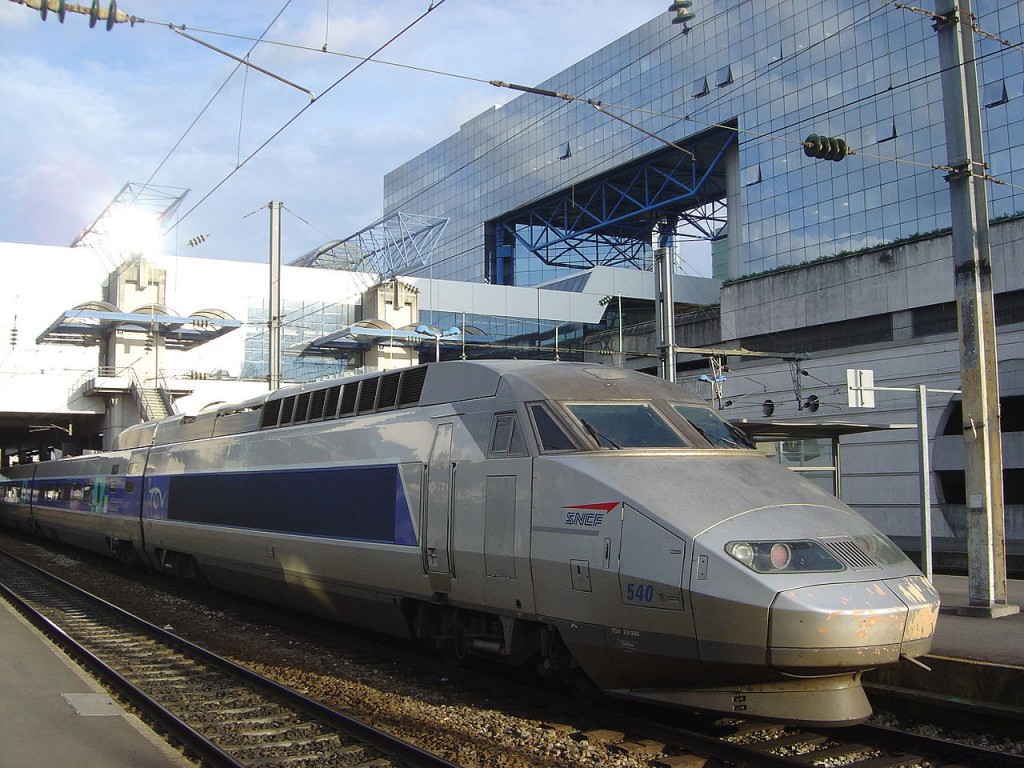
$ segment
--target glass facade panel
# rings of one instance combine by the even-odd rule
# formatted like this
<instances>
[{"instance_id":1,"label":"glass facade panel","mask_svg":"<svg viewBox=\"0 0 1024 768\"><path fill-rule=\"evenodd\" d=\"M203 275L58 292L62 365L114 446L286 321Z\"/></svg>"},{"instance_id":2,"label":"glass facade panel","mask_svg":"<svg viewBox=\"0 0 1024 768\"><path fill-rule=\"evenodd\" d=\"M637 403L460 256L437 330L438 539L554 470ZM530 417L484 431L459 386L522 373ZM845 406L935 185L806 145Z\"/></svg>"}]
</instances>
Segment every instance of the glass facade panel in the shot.
<instances>
[{"instance_id":1,"label":"glass facade panel","mask_svg":"<svg viewBox=\"0 0 1024 768\"><path fill-rule=\"evenodd\" d=\"M946 163L937 38L927 17L894 6L827 0L810 12L807 3L711 0L702 3L689 34L683 36L667 12L538 86L599 101L625 119L666 140L679 142L732 119L738 122L738 171L728 202L740 225L729 230L728 257L715 262L732 278L854 250L950 226L947 182L940 167ZM396 211L446 217L451 221L430 265L409 271L423 276L480 282L487 276L484 223L663 148L665 143L599 112L584 102L526 94L472 118L454 135L387 174L384 185L385 216ZM991 216L1009 216L1024 210L1023 170L1011 149L1024 128L1024 83L1019 52L992 39L977 37L979 80L983 85L985 143L993 174L1011 184L989 184ZM993 0L977 0L974 9L979 27L1004 41L1024 39L1021 5ZM532 285L567 274L518 247L514 249L514 285ZM844 138L855 152L839 163L805 158L799 144L811 133Z\"/></svg>"}]
</instances>

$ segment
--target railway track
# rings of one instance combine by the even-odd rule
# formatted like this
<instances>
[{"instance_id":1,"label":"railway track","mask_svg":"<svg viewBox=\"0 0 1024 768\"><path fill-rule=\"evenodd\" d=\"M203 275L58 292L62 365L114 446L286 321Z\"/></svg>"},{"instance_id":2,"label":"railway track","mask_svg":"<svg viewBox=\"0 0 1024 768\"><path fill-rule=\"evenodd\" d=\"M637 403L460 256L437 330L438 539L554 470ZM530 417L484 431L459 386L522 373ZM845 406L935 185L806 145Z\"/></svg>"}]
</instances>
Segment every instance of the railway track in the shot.
<instances>
[{"instance_id":1,"label":"railway track","mask_svg":"<svg viewBox=\"0 0 1024 768\"><path fill-rule=\"evenodd\" d=\"M477 670L465 673L461 670L435 666L430 659L416 658L379 643L355 641L347 653L354 666L363 665L383 670L408 682L420 681L424 688L437 687L441 678L447 695L479 707L507 711L552 733L552 739L588 744L589 765L643 765L652 768L711 768L722 765L772 767L879 768L965 766L984 768L1024 768L1024 758L900 731L862 726L854 728L818 730L753 721L719 720L707 727L678 728L686 716L661 710L642 714L634 707L585 706L578 702L503 680ZM253 742L273 742L272 735L254 728ZM275 619L265 627L274 634L285 631ZM328 643L321 637L309 636L309 643ZM180 677L193 676L192 667L181 670ZM334 648L338 639L332 631L330 645ZM287 645L303 641L287 636ZM584 764L567 761L558 765ZM0 567L0 582L6 577Z\"/></svg>"},{"instance_id":2,"label":"railway track","mask_svg":"<svg viewBox=\"0 0 1024 768\"><path fill-rule=\"evenodd\" d=\"M0 594L62 648L138 708L157 729L165 731L189 753L209 766L314 768L340 766L365 766L405 768L456 768L452 763L335 711L185 641L6 553L0 553Z\"/></svg>"},{"instance_id":3,"label":"railway track","mask_svg":"<svg viewBox=\"0 0 1024 768\"><path fill-rule=\"evenodd\" d=\"M697 731L667 725L659 719L640 718L616 712L605 716L606 727L578 734L580 738L594 739L608 750L644 757L651 768L697 768L723 764L762 768L1017 768L1024 765L1024 757L892 729L866 725L848 728L819 730L767 722L726 720ZM594 713L587 716L597 719L601 715Z\"/></svg>"}]
</instances>

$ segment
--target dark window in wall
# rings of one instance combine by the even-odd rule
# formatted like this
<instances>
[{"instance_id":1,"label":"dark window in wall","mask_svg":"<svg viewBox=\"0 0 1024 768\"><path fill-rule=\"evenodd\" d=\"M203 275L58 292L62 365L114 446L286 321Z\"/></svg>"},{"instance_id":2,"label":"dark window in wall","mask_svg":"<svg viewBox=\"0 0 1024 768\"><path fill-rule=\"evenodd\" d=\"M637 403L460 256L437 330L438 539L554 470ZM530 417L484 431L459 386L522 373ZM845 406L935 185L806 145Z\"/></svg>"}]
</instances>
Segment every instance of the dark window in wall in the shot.
<instances>
[{"instance_id":1,"label":"dark window in wall","mask_svg":"<svg viewBox=\"0 0 1024 768\"><path fill-rule=\"evenodd\" d=\"M966 490L965 473L961 471L948 470L936 472L939 480L939 489L941 493L941 501L948 504L962 505L966 504Z\"/></svg>"},{"instance_id":2,"label":"dark window in wall","mask_svg":"<svg viewBox=\"0 0 1024 768\"><path fill-rule=\"evenodd\" d=\"M912 328L913 336L918 337L951 333L957 333L957 312L955 303L950 302L913 309L911 313Z\"/></svg>"},{"instance_id":3,"label":"dark window in wall","mask_svg":"<svg viewBox=\"0 0 1024 768\"><path fill-rule=\"evenodd\" d=\"M949 504L966 505L966 482L964 472L951 470L937 472L942 502ZM1024 504L1024 469L1004 469L1003 476L1003 493L1005 505L1019 505Z\"/></svg>"},{"instance_id":4,"label":"dark window in wall","mask_svg":"<svg viewBox=\"0 0 1024 768\"><path fill-rule=\"evenodd\" d=\"M962 505L966 504L966 487L965 472L958 470L937 471L939 483L940 498L946 503ZM1000 426L1003 433L1024 432L1024 395L1000 397ZM1024 504L1024 468L1003 468L1003 483L1004 505L1017 505ZM942 435L953 436L962 434L962 402L958 400L951 403L941 431Z\"/></svg>"},{"instance_id":5,"label":"dark window in wall","mask_svg":"<svg viewBox=\"0 0 1024 768\"><path fill-rule=\"evenodd\" d=\"M1003 476L1003 482L1004 504L1013 505L1019 505L1024 504L1024 469L1004 469Z\"/></svg>"},{"instance_id":6,"label":"dark window in wall","mask_svg":"<svg viewBox=\"0 0 1024 768\"><path fill-rule=\"evenodd\" d=\"M1024 431L1024 395L1000 397L1000 430L1005 433ZM942 429L941 435L958 435L963 433L962 401L956 400L950 404L950 410Z\"/></svg>"},{"instance_id":7,"label":"dark window in wall","mask_svg":"<svg viewBox=\"0 0 1024 768\"><path fill-rule=\"evenodd\" d=\"M913 334L916 337L956 333L958 325L956 302L947 302L913 309L911 313ZM994 295L994 308L996 326L1007 325L1024 322L1024 291L1013 291Z\"/></svg>"},{"instance_id":8,"label":"dark window in wall","mask_svg":"<svg viewBox=\"0 0 1024 768\"><path fill-rule=\"evenodd\" d=\"M824 324L788 331L751 337L742 338L744 347L753 351L772 352L806 352L839 349L867 344L891 341L893 337L891 314L883 314L833 323Z\"/></svg>"},{"instance_id":9,"label":"dark window in wall","mask_svg":"<svg viewBox=\"0 0 1024 768\"><path fill-rule=\"evenodd\" d=\"M994 298L994 308L996 325L1006 325L1024 322L1024 290L997 294Z\"/></svg>"}]
</instances>

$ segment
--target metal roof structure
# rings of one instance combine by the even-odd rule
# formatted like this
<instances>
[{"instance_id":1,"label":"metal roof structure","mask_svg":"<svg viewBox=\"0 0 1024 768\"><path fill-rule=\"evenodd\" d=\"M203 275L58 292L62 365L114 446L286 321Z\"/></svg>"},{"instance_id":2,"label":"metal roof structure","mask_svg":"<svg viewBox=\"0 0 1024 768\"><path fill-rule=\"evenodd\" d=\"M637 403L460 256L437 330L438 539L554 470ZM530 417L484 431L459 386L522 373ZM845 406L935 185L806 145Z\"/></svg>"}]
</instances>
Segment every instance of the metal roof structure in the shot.
<instances>
[{"instance_id":1,"label":"metal roof structure","mask_svg":"<svg viewBox=\"0 0 1024 768\"><path fill-rule=\"evenodd\" d=\"M686 141L684 147L670 146L596 177L575 183L549 196L507 214L490 223L502 244L525 248L547 265L585 269L597 266L625 266L648 271L651 267L651 246L654 230L664 223L675 237L709 240L722 238L725 226L725 154L736 142L735 131L716 128ZM496 263L492 266L495 282L504 283L504 271Z\"/></svg>"},{"instance_id":2,"label":"metal roof structure","mask_svg":"<svg viewBox=\"0 0 1024 768\"><path fill-rule=\"evenodd\" d=\"M396 212L383 218L345 239L331 241L309 252L292 262L290 266L310 267L340 270L370 272L385 277L394 277L405 269L429 264L433 249L448 223L446 218Z\"/></svg>"},{"instance_id":3,"label":"metal roof structure","mask_svg":"<svg viewBox=\"0 0 1024 768\"><path fill-rule=\"evenodd\" d=\"M121 230L151 228L149 235L155 236L159 229L165 227L178 209L190 190L186 189L128 182L124 185L96 219L82 230L71 243L71 247L92 247L115 264L134 253L124 251L126 247L130 251L133 246L129 241L133 233L127 233Z\"/></svg>"}]
</instances>

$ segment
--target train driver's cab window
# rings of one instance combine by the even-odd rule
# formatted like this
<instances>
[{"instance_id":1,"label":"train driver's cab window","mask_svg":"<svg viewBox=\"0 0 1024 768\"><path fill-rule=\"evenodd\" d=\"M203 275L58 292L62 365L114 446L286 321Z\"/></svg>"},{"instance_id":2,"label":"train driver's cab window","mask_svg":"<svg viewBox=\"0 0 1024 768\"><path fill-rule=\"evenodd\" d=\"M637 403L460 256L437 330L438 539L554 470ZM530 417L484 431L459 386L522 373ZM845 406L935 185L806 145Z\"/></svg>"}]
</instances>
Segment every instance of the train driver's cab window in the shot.
<instances>
[{"instance_id":1,"label":"train driver's cab window","mask_svg":"<svg viewBox=\"0 0 1024 768\"><path fill-rule=\"evenodd\" d=\"M494 416L492 425L491 436L488 455L493 458L521 456L528 455L525 440L514 413L499 413Z\"/></svg>"},{"instance_id":2,"label":"train driver's cab window","mask_svg":"<svg viewBox=\"0 0 1024 768\"><path fill-rule=\"evenodd\" d=\"M538 404L529 405L529 409L541 447L545 451L562 451L577 450L577 447L544 405Z\"/></svg>"},{"instance_id":3,"label":"train driver's cab window","mask_svg":"<svg viewBox=\"0 0 1024 768\"><path fill-rule=\"evenodd\" d=\"M626 448L674 448L687 447L687 442L650 403L617 403L566 403L566 407L580 422L586 432L603 448L621 449Z\"/></svg>"},{"instance_id":4,"label":"train driver's cab window","mask_svg":"<svg viewBox=\"0 0 1024 768\"><path fill-rule=\"evenodd\" d=\"M686 420L715 448L738 448L751 449L755 447L748 437L740 430L722 419L712 409L696 405L675 404L674 409Z\"/></svg>"}]
</instances>

